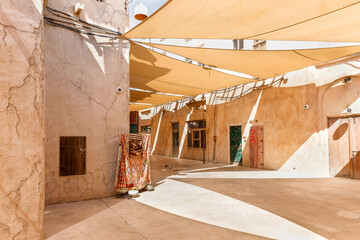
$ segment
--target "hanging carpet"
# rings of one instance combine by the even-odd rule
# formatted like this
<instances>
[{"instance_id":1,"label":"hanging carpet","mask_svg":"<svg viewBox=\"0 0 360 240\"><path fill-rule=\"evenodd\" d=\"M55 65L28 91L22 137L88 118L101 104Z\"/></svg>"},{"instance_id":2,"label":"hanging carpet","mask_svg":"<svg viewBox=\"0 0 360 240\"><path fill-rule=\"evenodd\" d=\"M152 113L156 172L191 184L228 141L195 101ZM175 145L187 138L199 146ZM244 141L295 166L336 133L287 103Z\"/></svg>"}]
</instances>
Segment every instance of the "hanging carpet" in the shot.
<instances>
[{"instance_id":1,"label":"hanging carpet","mask_svg":"<svg viewBox=\"0 0 360 240\"><path fill-rule=\"evenodd\" d=\"M149 159L150 145L151 134L120 134L120 141L118 158L116 174L115 179L115 191L122 193L125 193L130 190L140 190L146 187L151 182L150 177L150 163Z\"/></svg>"}]
</instances>

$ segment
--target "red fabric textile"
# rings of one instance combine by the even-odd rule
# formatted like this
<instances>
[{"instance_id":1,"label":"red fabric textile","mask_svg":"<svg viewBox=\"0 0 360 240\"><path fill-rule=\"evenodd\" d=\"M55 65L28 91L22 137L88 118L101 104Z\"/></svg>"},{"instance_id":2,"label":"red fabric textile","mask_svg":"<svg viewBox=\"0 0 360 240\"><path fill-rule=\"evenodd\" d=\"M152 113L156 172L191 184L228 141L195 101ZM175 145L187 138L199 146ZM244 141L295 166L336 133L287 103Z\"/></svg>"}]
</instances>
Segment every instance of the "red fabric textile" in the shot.
<instances>
[{"instance_id":1,"label":"red fabric textile","mask_svg":"<svg viewBox=\"0 0 360 240\"><path fill-rule=\"evenodd\" d=\"M145 187L151 182L150 177L150 163L149 159L150 147L150 134L120 134L120 142L116 173L115 180L115 185L114 189L118 192L124 193L131 189L135 189L139 190Z\"/></svg>"}]
</instances>

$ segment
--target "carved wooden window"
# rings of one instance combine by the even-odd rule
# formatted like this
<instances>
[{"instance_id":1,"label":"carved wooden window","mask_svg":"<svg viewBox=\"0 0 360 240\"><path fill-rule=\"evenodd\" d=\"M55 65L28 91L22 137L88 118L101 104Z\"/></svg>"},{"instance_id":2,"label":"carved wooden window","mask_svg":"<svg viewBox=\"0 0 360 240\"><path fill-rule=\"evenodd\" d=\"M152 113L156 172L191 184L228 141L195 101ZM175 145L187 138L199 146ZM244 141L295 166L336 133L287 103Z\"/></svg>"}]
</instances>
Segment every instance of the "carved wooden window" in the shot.
<instances>
[{"instance_id":1,"label":"carved wooden window","mask_svg":"<svg viewBox=\"0 0 360 240\"><path fill-rule=\"evenodd\" d=\"M86 137L60 137L60 167L59 171L61 176L78 175L82 175L86 173Z\"/></svg>"},{"instance_id":2,"label":"carved wooden window","mask_svg":"<svg viewBox=\"0 0 360 240\"><path fill-rule=\"evenodd\" d=\"M206 148L206 120L200 120L196 121L192 121L188 122L188 129L189 127L188 134L188 147L193 148Z\"/></svg>"}]
</instances>

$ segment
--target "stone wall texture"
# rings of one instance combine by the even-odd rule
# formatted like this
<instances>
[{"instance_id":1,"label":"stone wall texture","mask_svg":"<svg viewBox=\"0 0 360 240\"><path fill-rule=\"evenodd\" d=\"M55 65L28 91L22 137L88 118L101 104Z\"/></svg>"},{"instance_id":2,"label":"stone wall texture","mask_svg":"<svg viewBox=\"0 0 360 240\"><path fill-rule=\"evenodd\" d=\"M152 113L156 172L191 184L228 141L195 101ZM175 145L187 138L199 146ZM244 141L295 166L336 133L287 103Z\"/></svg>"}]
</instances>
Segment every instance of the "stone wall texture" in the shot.
<instances>
[{"instance_id":1,"label":"stone wall texture","mask_svg":"<svg viewBox=\"0 0 360 240\"><path fill-rule=\"evenodd\" d=\"M329 176L328 117L346 114L346 110L349 106L352 110L351 114L360 114L360 80L359 73L360 59L354 58L316 68L311 67L287 74L285 80L273 87L255 90L244 96L228 102L215 105L207 105L205 116L207 131L207 146L205 154L206 161L217 161L226 164L230 164L229 127L242 125L243 136L249 133L249 126L255 126L260 125L264 127L264 169L294 171L320 176ZM180 128L180 150L180 157L184 158L202 160L202 150L187 148L186 121L199 120L203 119L202 110L183 107L175 112L171 111L160 111L151 120L153 155L174 156L172 149L171 122L179 122ZM242 166L250 166L250 143L244 143ZM351 82L347 84L343 83L345 76L351 76ZM149 125L149 120L142 120L139 125ZM215 144L213 140L214 135L218 136ZM306 104L309 108L305 109Z\"/></svg>"},{"instance_id":2,"label":"stone wall texture","mask_svg":"<svg viewBox=\"0 0 360 240\"><path fill-rule=\"evenodd\" d=\"M43 65L43 35L42 0L2 0L0 6L0 139L0 239L27 240L37 240L42 239L42 235L44 200L44 146L43 142L44 130L44 88Z\"/></svg>"},{"instance_id":3,"label":"stone wall texture","mask_svg":"<svg viewBox=\"0 0 360 240\"><path fill-rule=\"evenodd\" d=\"M44 30L45 102L45 139L46 179L45 196L47 204L63 202L68 202L109 196L114 194L113 188L118 148L118 134L129 132L129 114L128 110L129 88L129 42L118 40L111 42L106 38L83 35L62 28L45 25ZM110 0L103 2L92 0L77 1L69 0L48 0L47 5L54 9L73 14L74 5L78 2L84 3L84 8L79 17L86 21L124 33L129 26L128 11L125 7L125 0ZM86 174L73 176L59 176L59 136L86 136ZM119 86L123 88L123 93L118 94L115 89ZM55 17L49 13L45 12L46 16Z\"/></svg>"}]
</instances>

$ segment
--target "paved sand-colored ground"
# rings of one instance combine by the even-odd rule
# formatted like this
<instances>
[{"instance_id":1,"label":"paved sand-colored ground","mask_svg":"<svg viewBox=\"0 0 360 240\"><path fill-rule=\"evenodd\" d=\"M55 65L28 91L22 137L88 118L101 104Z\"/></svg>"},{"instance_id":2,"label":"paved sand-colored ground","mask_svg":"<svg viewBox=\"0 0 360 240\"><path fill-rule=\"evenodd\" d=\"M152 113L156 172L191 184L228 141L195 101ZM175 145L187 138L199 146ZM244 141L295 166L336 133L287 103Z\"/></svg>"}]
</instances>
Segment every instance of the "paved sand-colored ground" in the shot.
<instances>
[{"instance_id":1,"label":"paved sand-colored ground","mask_svg":"<svg viewBox=\"0 0 360 240\"><path fill-rule=\"evenodd\" d=\"M156 156L151 156L151 176L156 190L152 192L142 192L139 198L131 199L114 197L73 203L50 205L45 208L44 231L45 239L54 240L81 240L98 239L102 240L163 239L317 239L360 240L360 181L340 178L311 178L293 173L254 170L249 168L228 166L210 163L204 164L198 161L182 160Z\"/></svg>"}]
</instances>

